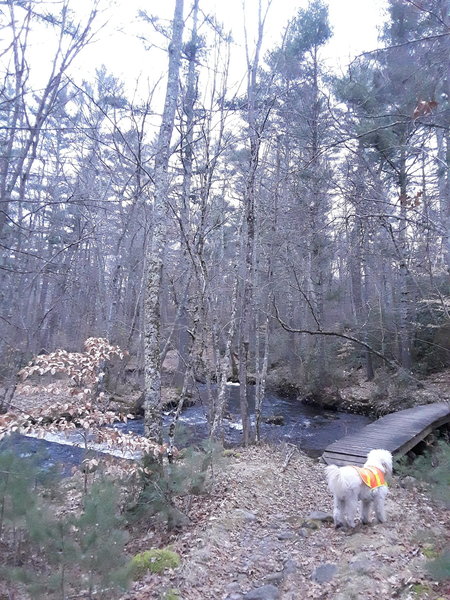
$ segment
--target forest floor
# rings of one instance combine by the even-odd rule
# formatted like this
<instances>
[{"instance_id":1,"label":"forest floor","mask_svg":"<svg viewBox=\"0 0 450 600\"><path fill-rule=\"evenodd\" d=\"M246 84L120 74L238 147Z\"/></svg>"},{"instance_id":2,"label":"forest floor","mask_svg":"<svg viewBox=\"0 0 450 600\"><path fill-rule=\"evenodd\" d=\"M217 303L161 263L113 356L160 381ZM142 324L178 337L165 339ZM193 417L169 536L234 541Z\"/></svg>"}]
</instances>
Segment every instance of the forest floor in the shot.
<instances>
[{"instance_id":1,"label":"forest floor","mask_svg":"<svg viewBox=\"0 0 450 600\"><path fill-rule=\"evenodd\" d=\"M169 544L181 557L181 566L163 575L148 575L134 585L122 600L177 598L184 600L298 600L313 598L327 600L450 599L450 583L440 585L432 580L426 569L427 560L450 542L450 512L434 502L423 485L410 477L403 480L394 477L387 503L388 521L383 525L358 526L354 532L335 530L331 520L332 499L326 487L323 464L296 450L285 469L286 449L264 446L245 449L231 454L224 469L216 473L214 485L209 495L197 497L191 506L191 524L181 532L160 540L161 544ZM134 550L139 551L155 545L154 532L148 532L149 539L141 530L142 538L133 540ZM178 590L178 596L168 596L168 590Z\"/></svg>"},{"instance_id":2,"label":"forest floor","mask_svg":"<svg viewBox=\"0 0 450 600\"><path fill-rule=\"evenodd\" d=\"M298 600L313 598L325 600L450 600L450 582L437 584L427 572L427 561L443 548L450 546L450 512L435 502L425 486L410 478L395 477L387 501L388 521L384 525L359 526L352 533L334 529L331 519L332 498L326 487L323 464L296 449L285 469L286 452L293 447L254 446L227 452L224 468L216 470L207 495L188 497L183 508L191 521L181 530L169 534L149 521L131 529L127 550L130 555L153 548L169 545L181 556L181 566L162 575L148 575L136 582L122 600ZM428 378L411 396L416 404L450 400L450 369ZM23 410L39 407L40 402L51 400L40 394L22 394L20 388L13 402ZM363 393L361 385L355 384L351 397L358 393L365 399L373 390ZM168 595L169 590L178 590L178 595Z\"/></svg>"}]
</instances>

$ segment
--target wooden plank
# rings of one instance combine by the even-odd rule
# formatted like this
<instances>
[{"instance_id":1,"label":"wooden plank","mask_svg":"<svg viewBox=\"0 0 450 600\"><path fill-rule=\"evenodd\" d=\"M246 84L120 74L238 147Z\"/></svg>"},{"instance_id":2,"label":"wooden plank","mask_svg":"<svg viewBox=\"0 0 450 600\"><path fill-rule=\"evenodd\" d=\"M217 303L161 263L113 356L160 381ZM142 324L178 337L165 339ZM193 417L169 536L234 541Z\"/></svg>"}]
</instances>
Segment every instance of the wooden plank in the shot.
<instances>
[{"instance_id":1,"label":"wooden plank","mask_svg":"<svg viewBox=\"0 0 450 600\"><path fill-rule=\"evenodd\" d=\"M374 447L372 443L377 442L380 440L391 440L393 436L385 435L380 435L380 436L368 438L366 440L362 440L349 438L344 438L342 443L336 442L329 447L334 446L354 448L361 448L361 449L369 447Z\"/></svg>"},{"instance_id":2,"label":"wooden plank","mask_svg":"<svg viewBox=\"0 0 450 600\"><path fill-rule=\"evenodd\" d=\"M338 446L331 448L332 447L327 447L326 451L343 454L350 454L363 457L366 457L369 451L370 451L370 447L365 449L354 448L350 447L345 447Z\"/></svg>"},{"instance_id":3,"label":"wooden plank","mask_svg":"<svg viewBox=\"0 0 450 600\"><path fill-rule=\"evenodd\" d=\"M356 434L352 434L334 442L327 447L323 455L325 462L334 461L344 464L351 464L351 461L363 461L371 449L383 448L400 455L404 454L415 446L435 429L450 422L450 403L440 403L436 404L424 405L389 414L368 425Z\"/></svg>"},{"instance_id":4,"label":"wooden plank","mask_svg":"<svg viewBox=\"0 0 450 600\"><path fill-rule=\"evenodd\" d=\"M352 465L361 466L365 463L363 462L359 462L355 461L350 457L347 459L341 459L330 457L324 454L322 457L324 461L325 462L329 465L334 464L338 466L343 466Z\"/></svg>"},{"instance_id":5,"label":"wooden plank","mask_svg":"<svg viewBox=\"0 0 450 600\"><path fill-rule=\"evenodd\" d=\"M328 447L337 447L353 449L360 448L360 449L369 448L373 448L384 447L379 445L379 444L383 442L393 445L400 445L405 441L421 433L424 429L423 427L419 430L413 430L399 433L395 432L391 435L387 432L383 432L378 436L372 436L365 439L367 440L355 440L351 438L344 438L341 443L337 442Z\"/></svg>"},{"instance_id":6,"label":"wooden plank","mask_svg":"<svg viewBox=\"0 0 450 600\"><path fill-rule=\"evenodd\" d=\"M365 463L356 461L354 460L350 457L345 459L341 459L324 455L323 458L326 463L330 465L333 464L339 466L356 466L360 467L364 466Z\"/></svg>"},{"instance_id":7,"label":"wooden plank","mask_svg":"<svg viewBox=\"0 0 450 600\"><path fill-rule=\"evenodd\" d=\"M403 427L399 425L391 430L383 428L377 432L376 431L370 432L370 434L363 436L347 436L344 438L333 443L337 445L344 441L353 445L359 445L361 446L369 444L379 440L398 440L405 437L411 437L421 432L425 427L430 426L433 428L437 428L444 424L447 420L445 417L431 424L425 423L420 426L410 427Z\"/></svg>"},{"instance_id":8,"label":"wooden plank","mask_svg":"<svg viewBox=\"0 0 450 600\"><path fill-rule=\"evenodd\" d=\"M373 436L368 436L365 438L355 438L350 436L348 437L343 438L339 440L330 445L340 445L344 441L347 445L351 442L351 445L357 445L361 447L364 447L371 444L373 439L379 439L384 436L379 435L375 437Z\"/></svg>"},{"instance_id":9,"label":"wooden plank","mask_svg":"<svg viewBox=\"0 0 450 600\"><path fill-rule=\"evenodd\" d=\"M342 450L338 449L332 450L327 449L324 451L334 455L349 455L358 457L365 460L367 455L367 453L359 453L357 450L356 452L349 450Z\"/></svg>"},{"instance_id":10,"label":"wooden plank","mask_svg":"<svg viewBox=\"0 0 450 600\"><path fill-rule=\"evenodd\" d=\"M368 450L376 448L381 448L380 443L381 441L393 443L392 437L386 436L380 437L367 440L364 444L360 442L355 443L352 439L346 440L341 444L335 443L327 447L327 449L338 448L345 448L351 450L357 450L355 449L364 450ZM405 436L405 439L410 439L411 436Z\"/></svg>"},{"instance_id":11,"label":"wooden plank","mask_svg":"<svg viewBox=\"0 0 450 600\"><path fill-rule=\"evenodd\" d=\"M343 457L339 457L331 456L327 454L324 454L323 457L325 461L329 464L334 464L363 466L365 463L365 461L355 459L354 457L349 456Z\"/></svg>"},{"instance_id":12,"label":"wooden plank","mask_svg":"<svg viewBox=\"0 0 450 600\"><path fill-rule=\"evenodd\" d=\"M434 429L432 425L419 431L409 432L406 434L393 436L390 438L387 436L380 437L372 440L367 440L365 444L353 443L352 440L346 440L346 442L342 444L335 444L326 449L333 450L352 451L358 454L362 454L374 448L382 448L394 451L402 447L411 440L416 440L420 441Z\"/></svg>"},{"instance_id":13,"label":"wooden plank","mask_svg":"<svg viewBox=\"0 0 450 600\"><path fill-rule=\"evenodd\" d=\"M357 459L365 461L366 457L367 456L359 456L361 455L350 453L352 452L347 453L335 452L331 452L327 450L325 453L330 456L340 457L351 456L356 458Z\"/></svg>"},{"instance_id":14,"label":"wooden plank","mask_svg":"<svg viewBox=\"0 0 450 600\"><path fill-rule=\"evenodd\" d=\"M430 425L423 430L404 444L401 448L402 455L410 450L421 441L426 437L436 428L435 424ZM441 423L444 424L446 423Z\"/></svg>"},{"instance_id":15,"label":"wooden plank","mask_svg":"<svg viewBox=\"0 0 450 600\"><path fill-rule=\"evenodd\" d=\"M433 419L438 418L445 416L448 416L448 407L444 406L440 406L438 409L428 410L421 409L414 413L408 413L406 414L402 411L395 413L382 417L375 422L367 426L376 425L381 422L388 423L392 423L398 420L401 421L405 420L418 421L429 421Z\"/></svg>"},{"instance_id":16,"label":"wooden plank","mask_svg":"<svg viewBox=\"0 0 450 600\"><path fill-rule=\"evenodd\" d=\"M346 440L351 441L352 444L358 444L362 446L377 440L380 439L392 439L396 435L402 435L404 431L400 431L398 427L397 429L392 431L380 430L377 434L373 433L369 435L362 437L357 437L349 436L342 439ZM416 429L409 431L405 431L405 433L416 433L424 428ZM342 440L339 440L333 443L338 443Z\"/></svg>"},{"instance_id":17,"label":"wooden plank","mask_svg":"<svg viewBox=\"0 0 450 600\"><path fill-rule=\"evenodd\" d=\"M379 448L379 446L374 446L370 445L365 448L360 448L349 446L343 446L327 447L326 450L328 451L346 454L352 454L363 457L366 457L369 452L374 449ZM384 449L390 449L385 447L384 447Z\"/></svg>"}]
</instances>

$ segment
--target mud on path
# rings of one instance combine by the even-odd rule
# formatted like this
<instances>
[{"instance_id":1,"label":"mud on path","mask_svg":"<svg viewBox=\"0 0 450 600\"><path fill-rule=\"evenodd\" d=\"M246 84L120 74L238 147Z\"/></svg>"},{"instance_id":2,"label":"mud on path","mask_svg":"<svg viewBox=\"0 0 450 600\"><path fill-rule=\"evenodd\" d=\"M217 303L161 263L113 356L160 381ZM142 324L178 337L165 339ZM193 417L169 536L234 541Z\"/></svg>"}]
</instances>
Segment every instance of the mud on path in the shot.
<instances>
[{"instance_id":1,"label":"mud on path","mask_svg":"<svg viewBox=\"0 0 450 600\"><path fill-rule=\"evenodd\" d=\"M195 525L171 540L171 545L181 554L182 564L177 570L161 576L146 576L122 600L141 600L151 598L163 598L168 589L178 589L178 598L185 600L299 600L313 598L340 600L381 600L395 598L402 600L450 598L450 589L431 581L425 567L428 555L449 542L450 528L450 512L435 505L425 491L417 488L407 489L394 480L387 503L388 523L361 527L351 534L335 529L325 514L314 514L320 511L331 513L332 500L324 480L323 464L298 452L293 455L284 472L285 450L262 447L244 450L229 458L227 467L218 475L213 495L202 502Z\"/></svg>"}]
</instances>

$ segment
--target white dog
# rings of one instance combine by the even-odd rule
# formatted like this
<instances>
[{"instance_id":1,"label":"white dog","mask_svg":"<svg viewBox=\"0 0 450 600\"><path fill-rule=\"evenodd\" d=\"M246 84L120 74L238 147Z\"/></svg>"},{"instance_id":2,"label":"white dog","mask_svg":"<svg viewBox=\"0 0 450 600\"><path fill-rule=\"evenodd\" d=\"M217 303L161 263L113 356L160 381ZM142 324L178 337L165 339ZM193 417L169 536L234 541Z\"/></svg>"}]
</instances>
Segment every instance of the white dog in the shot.
<instances>
[{"instance_id":1,"label":"white dog","mask_svg":"<svg viewBox=\"0 0 450 600\"><path fill-rule=\"evenodd\" d=\"M369 515L372 502L378 522L382 523L386 520L384 504L388 491L385 476L390 477L392 473L392 455L388 450L376 449L369 452L364 467L348 466L339 467L335 465L327 466L325 470L329 489L334 497L334 512L333 512L335 527L347 526L351 528L355 527L355 520L359 500L362 504L361 513L361 521L365 524L369 523Z\"/></svg>"}]
</instances>

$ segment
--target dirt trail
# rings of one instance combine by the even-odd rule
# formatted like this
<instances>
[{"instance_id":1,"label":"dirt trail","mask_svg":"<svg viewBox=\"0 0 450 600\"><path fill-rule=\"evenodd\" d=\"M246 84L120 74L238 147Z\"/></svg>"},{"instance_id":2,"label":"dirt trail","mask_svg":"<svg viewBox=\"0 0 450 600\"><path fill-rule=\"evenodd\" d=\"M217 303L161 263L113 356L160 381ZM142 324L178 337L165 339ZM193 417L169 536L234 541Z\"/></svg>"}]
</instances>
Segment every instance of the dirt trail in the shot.
<instances>
[{"instance_id":1,"label":"dirt trail","mask_svg":"<svg viewBox=\"0 0 450 600\"><path fill-rule=\"evenodd\" d=\"M265 447L247 449L231 459L217 482L218 493L208 515L171 544L182 556L182 566L176 571L161 577L151 576L137 584L126 599L163 598L165 589L177 589L182 600L300 600L310 598L341 600L381 600L395 598L402 600L450 598L450 590L433 583L425 571L426 556L450 539L450 513L434 505L424 491L403 488L394 480L387 504L388 522L383 525L364 526L351 534L335 529L325 516L313 511L331 512L332 499L326 487L322 464L296 451L286 470L282 473L285 451Z\"/></svg>"}]
</instances>

